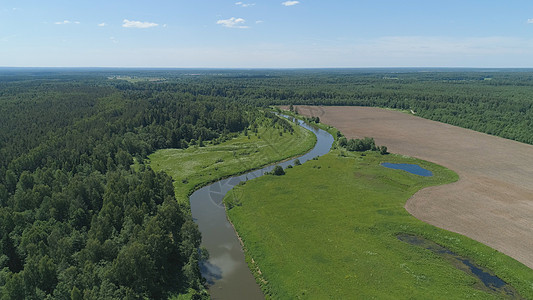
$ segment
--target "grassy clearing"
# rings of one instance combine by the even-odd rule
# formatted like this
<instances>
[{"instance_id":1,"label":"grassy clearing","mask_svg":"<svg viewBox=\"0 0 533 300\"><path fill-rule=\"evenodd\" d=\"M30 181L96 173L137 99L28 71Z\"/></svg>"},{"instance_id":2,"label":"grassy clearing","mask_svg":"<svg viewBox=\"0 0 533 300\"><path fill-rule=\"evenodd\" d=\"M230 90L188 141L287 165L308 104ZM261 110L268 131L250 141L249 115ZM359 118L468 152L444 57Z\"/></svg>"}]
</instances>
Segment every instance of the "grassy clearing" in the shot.
<instances>
[{"instance_id":1,"label":"grassy clearing","mask_svg":"<svg viewBox=\"0 0 533 300\"><path fill-rule=\"evenodd\" d=\"M460 235L436 228L412 217L403 207L407 199L421 188L453 182L458 179L454 172L432 163L397 155L382 156L376 153L356 154L334 150L321 158L287 170L285 176L265 176L238 186L226 196L225 202L239 203L227 212L245 245L249 266L255 271L267 296L277 299L295 299L299 298L320 299L395 299L399 298L428 299L488 299L502 297L475 289L477 279L457 269L445 260L428 250L399 241L396 236L400 233L418 235L442 245L482 266L486 266L517 289L524 297L533 298L533 271L514 260L482 244ZM434 177L422 177L398 170L388 169L379 165L383 161L395 163L415 163L433 172Z\"/></svg>"},{"instance_id":2,"label":"grassy clearing","mask_svg":"<svg viewBox=\"0 0 533 300\"><path fill-rule=\"evenodd\" d=\"M157 171L164 171L173 178L177 198L180 203L188 205L188 195L198 188L216 180L261 167L265 165L305 153L313 147L316 141L316 135L293 123L294 133L285 132L280 128L274 128L266 123L259 127L256 133L249 131L247 135L243 133L232 139L217 145L208 145L204 147L193 146L187 149L166 149L157 151L149 156L150 166Z\"/></svg>"}]
</instances>

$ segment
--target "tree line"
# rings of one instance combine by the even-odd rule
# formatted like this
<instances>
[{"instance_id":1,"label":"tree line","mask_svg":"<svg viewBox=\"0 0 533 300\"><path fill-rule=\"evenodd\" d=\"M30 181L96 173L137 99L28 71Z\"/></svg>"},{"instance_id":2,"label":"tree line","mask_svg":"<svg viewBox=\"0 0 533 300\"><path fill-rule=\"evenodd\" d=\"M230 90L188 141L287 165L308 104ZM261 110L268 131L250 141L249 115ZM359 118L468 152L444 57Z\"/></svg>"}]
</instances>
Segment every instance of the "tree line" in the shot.
<instances>
[{"instance_id":1,"label":"tree line","mask_svg":"<svg viewBox=\"0 0 533 300\"><path fill-rule=\"evenodd\" d=\"M533 144L533 113L532 109L533 81L533 71L529 69L504 69L500 70L466 69L358 69L312 70L261 70L251 71L229 70L203 71L202 76L187 76L177 71L164 85L188 94L200 97L215 97L263 107L274 105L338 105L384 107L415 112L418 116L523 142Z\"/></svg>"}]
</instances>

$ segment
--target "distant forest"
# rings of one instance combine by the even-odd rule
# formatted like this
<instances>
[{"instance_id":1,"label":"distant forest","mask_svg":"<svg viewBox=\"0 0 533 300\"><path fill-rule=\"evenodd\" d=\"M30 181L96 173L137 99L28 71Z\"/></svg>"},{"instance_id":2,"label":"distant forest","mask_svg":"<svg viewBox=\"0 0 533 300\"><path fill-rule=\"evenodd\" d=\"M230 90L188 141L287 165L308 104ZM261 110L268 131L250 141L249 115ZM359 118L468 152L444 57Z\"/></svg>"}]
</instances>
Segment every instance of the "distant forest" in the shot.
<instances>
[{"instance_id":1,"label":"distant forest","mask_svg":"<svg viewBox=\"0 0 533 300\"><path fill-rule=\"evenodd\" d=\"M249 127L259 109L273 105L351 105L374 106L414 111L419 116L527 143L533 144L533 70L433 70L411 69L354 70L217 70L0 69L0 295L2 299L164 299L177 293L190 293L202 298L202 282L198 266L200 234L190 215L189 207L177 205L171 179L165 173L156 173L143 164L143 159L156 150L164 148L183 148L209 141L218 142ZM135 160L139 168L131 168Z\"/></svg>"}]
</instances>

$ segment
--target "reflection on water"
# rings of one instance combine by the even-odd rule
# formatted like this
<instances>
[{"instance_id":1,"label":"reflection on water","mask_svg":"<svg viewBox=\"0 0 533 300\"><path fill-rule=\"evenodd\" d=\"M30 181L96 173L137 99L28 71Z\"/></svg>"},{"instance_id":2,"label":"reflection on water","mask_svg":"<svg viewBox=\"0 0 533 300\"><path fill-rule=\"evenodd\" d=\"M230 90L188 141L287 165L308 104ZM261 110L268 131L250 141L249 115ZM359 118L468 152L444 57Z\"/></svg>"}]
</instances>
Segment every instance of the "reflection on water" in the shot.
<instances>
[{"instance_id":1,"label":"reflection on water","mask_svg":"<svg viewBox=\"0 0 533 300\"><path fill-rule=\"evenodd\" d=\"M200 264L200 270L202 274L202 275L206 280L206 281L209 285L213 285L218 280L222 279L222 272L221 268L213 264L208 261L201 261Z\"/></svg>"},{"instance_id":2,"label":"reflection on water","mask_svg":"<svg viewBox=\"0 0 533 300\"><path fill-rule=\"evenodd\" d=\"M496 294L500 297L508 299L522 299L515 289L494 274L489 270L473 263L466 258L460 256L446 248L434 242L418 236L403 234L397 236L399 240L414 245L427 249L435 253L444 258L457 268L480 280L480 284L476 285L475 287L481 290Z\"/></svg>"}]
</instances>

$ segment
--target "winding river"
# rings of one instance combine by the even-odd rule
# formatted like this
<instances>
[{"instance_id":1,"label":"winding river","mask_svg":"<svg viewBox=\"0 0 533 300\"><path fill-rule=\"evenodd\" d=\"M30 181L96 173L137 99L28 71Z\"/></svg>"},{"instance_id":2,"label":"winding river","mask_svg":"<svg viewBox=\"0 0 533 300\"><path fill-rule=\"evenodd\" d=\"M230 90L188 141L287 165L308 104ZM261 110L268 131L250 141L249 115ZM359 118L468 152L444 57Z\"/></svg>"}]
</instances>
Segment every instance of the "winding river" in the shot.
<instances>
[{"instance_id":1,"label":"winding river","mask_svg":"<svg viewBox=\"0 0 533 300\"><path fill-rule=\"evenodd\" d=\"M263 293L245 262L244 253L239 240L234 229L227 219L225 208L222 201L226 193L239 183L245 181L259 177L272 170L276 165L271 165L239 176L237 176L221 180L204 187L194 192L190 197L192 216L202 234L202 246L209 251L209 260L201 264L201 270L209 285L209 293L213 299L264 299ZM297 124L313 132L317 138L316 144L312 150L298 158L301 163L325 154L330 151L334 139L330 134L323 130L311 127L300 120L294 119ZM294 165L295 159L276 164L285 168L289 165Z\"/></svg>"}]
</instances>

